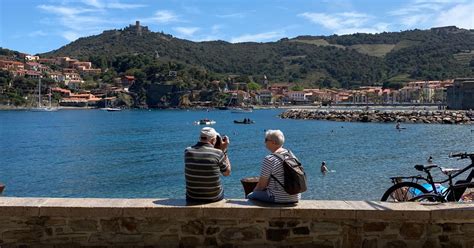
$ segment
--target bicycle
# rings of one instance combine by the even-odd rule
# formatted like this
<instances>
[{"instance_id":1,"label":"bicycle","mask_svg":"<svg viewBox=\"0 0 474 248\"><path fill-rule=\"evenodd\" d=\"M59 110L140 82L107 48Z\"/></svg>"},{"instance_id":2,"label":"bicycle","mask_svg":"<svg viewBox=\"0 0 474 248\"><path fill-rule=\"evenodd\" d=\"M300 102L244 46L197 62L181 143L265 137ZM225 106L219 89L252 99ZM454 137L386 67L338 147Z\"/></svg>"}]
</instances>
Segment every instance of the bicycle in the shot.
<instances>
[{"instance_id":1,"label":"bicycle","mask_svg":"<svg viewBox=\"0 0 474 248\"><path fill-rule=\"evenodd\" d=\"M403 202L404 201L419 201L442 202L456 202L460 200L467 188L474 188L474 184L472 180L474 177L474 153L463 153L450 154L449 158L470 159L472 163L461 169L455 168L443 168L435 164L423 165L415 165L414 168L419 171L423 172L428 175L424 178L422 175L403 177L392 177L390 178L393 184L382 196L381 201ZM441 181L435 181L430 171L435 168L439 168L448 178ZM471 169L471 171L465 180L460 180L453 184L453 179ZM446 188L440 184L447 183L450 185ZM423 184L418 183L421 181L427 182Z\"/></svg>"}]
</instances>

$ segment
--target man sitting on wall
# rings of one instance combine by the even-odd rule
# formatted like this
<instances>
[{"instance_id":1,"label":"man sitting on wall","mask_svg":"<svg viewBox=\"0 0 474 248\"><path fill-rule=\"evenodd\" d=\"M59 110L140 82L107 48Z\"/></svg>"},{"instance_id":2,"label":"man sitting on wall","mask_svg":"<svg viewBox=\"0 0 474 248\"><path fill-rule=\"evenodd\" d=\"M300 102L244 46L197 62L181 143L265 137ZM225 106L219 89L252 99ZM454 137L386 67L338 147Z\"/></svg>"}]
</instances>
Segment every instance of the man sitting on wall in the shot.
<instances>
[{"instance_id":1,"label":"man sitting on wall","mask_svg":"<svg viewBox=\"0 0 474 248\"><path fill-rule=\"evenodd\" d=\"M222 200L224 197L224 193L220 177L220 173L225 176L229 176L231 172L231 165L227 155L227 148L230 142L229 138L225 136L221 139L220 135L216 132L214 128L208 127L201 128L199 142L195 145L185 149L185 168L186 190L186 200L189 202L214 202Z\"/></svg>"}]
</instances>

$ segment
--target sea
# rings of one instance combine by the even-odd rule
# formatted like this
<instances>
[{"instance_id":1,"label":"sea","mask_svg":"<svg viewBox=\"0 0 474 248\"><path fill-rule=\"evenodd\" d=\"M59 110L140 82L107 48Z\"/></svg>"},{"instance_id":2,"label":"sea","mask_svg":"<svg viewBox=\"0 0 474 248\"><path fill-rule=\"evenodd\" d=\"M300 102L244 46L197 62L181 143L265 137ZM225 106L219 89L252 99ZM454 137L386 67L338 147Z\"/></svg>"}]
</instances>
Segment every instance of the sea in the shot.
<instances>
[{"instance_id":1,"label":"sea","mask_svg":"<svg viewBox=\"0 0 474 248\"><path fill-rule=\"evenodd\" d=\"M96 110L62 110L54 112L0 111L0 182L7 186L2 196L29 197L81 197L106 198L185 198L184 163L184 148L196 144L201 126L193 122L206 118L217 121L213 126L221 135L230 137L229 156L232 166L231 176L222 178L226 198L244 198L244 192L240 180L245 177L259 176L262 159L269 153L264 144L265 130L280 129L285 135L285 147L291 150L301 161L306 171L308 182L308 191L302 194L302 199L347 200L379 200L383 193L391 184L389 177L421 174L412 167L417 164L425 164L428 157L433 156L433 162L441 166L459 168L470 163L449 158L449 152L474 151L474 125L402 124L407 129L397 130L394 123L365 123L283 119L278 118L283 109L268 109L239 114L226 110L126 110L115 112ZM233 120L242 120L249 117L255 124L234 124ZM321 161L325 161L330 172L324 175L320 171ZM440 179L444 176L435 169L435 177Z\"/></svg>"}]
</instances>

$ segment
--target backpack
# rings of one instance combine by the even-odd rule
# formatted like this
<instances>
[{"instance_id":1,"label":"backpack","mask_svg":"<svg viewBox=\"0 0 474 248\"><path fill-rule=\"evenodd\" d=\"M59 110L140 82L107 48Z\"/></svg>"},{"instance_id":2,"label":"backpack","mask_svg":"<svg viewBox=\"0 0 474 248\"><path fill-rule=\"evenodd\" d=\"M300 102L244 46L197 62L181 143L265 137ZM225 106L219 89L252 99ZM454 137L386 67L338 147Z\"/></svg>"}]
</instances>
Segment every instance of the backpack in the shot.
<instances>
[{"instance_id":1,"label":"backpack","mask_svg":"<svg viewBox=\"0 0 474 248\"><path fill-rule=\"evenodd\" d=\"M303 167L299 160L289 151L288 153L282 154L273 153L273 155L283 161L284 179L284 183L282 183L273 175L270 176L277 181L283 188L288 194L293 195L307 191L306 180L306 175Z\"/></svg>"}]
</instances>

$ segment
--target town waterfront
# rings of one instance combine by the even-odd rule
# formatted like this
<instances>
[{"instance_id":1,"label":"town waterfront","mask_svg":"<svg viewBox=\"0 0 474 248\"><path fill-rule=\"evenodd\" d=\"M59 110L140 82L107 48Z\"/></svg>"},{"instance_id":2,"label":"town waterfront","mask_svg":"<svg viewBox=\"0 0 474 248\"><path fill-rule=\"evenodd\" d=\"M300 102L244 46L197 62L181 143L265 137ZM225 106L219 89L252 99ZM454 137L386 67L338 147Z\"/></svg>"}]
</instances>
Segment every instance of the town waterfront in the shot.
<instances>
[{"instance_id":1,"label":"town waterfront","mask_svg":"<svg viewBox=\"0 0 474 248\"><path fill-rule=\"evenodd\" d=\"M97 110L63 110L55 112L0 111L0 181L8 185L3 195L10 196L57 197L184 198L183 153L185 147L196 143L200 126L193 125L194 121L204 118L215 120L217 131L230 137L231 143L229 154L232 164L232 176L223 179L226 198L244 198L240 178L258 175L262 158L267 154L263 143L265 129L281 129L286 135L286 147L290 149L300 158L306 169L309 181L308 191L302 195L306 199L378 200L386 188L390 186L389 176L419 174L412 167L418 163L424 163L429 156L433 156L435 163L448 167L460 167L468 162L448 159L449 152L474 151L473 125L405 124L406 129L397 132L393 123L359 123L280 119L276 116L283 110L274 109L270 110L256 110L251 113L234 114L229 111L181 110L126 110L119 112L109 112ZM322 160L326 161L331 172L324 176L318 171ZM248 117L256 122L252 125L235 125L232 120L241 120Z\"/></svg>"}]
</instances>

